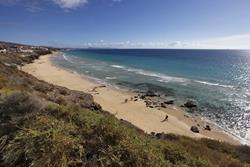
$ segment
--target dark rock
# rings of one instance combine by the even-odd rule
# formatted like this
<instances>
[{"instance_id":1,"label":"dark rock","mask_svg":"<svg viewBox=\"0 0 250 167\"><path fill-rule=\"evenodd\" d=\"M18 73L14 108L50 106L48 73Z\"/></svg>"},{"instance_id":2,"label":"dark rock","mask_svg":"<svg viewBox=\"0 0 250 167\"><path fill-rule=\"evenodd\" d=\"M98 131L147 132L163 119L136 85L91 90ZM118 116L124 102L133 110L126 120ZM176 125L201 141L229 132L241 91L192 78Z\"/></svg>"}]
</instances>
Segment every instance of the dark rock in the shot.
<instances>
[{"instance_id":1,"label":"dark rock","mask_svg":"<svg viewBox=\"0 0 250 167\"><path fill-rule=\"evenodd\" d=\"M170 104L174 104L174 100L168 100L170 101L165 101L164 103L169 105Z\"/></svg>"},{"instance_id":2,"label":"dark rock","mask_svg":"<svg viewBox=\"0 0 250 167\"><path fill-rule=\"evenodd\" d=\"M141 99L145 99L147 97L145 95L141 95L140 97Z\"/></svg>"},{"instance_id":3,"label":"dark rock","mask_svg":"<svg viewBox=\"0 0 250 167\"><path fill-rule=\"evenodd\" d=\"M190 129L191 131L195 133L199 133L199 131L198 127L194 126L193 125Z\"/></svg>"},{"instance_id":4,"label":"dark rock","mask_svg":"<svg viewBox=\"0 0 250 167\"><path fill-rule=\"evenodd\" d=\"M197 104L193 101L190 100L188 101L184 104L185 107L190 108L196 108L197 106Z\"/></svg>"},{"instance_id":5,"label":"dark rock","mask_svg":"<svg viewBox=\"0 0 250 167\"><path fill-rule=\"evenodd\" d=\"M152 104L153 103L147 100L145 101L146 105L147 106L148 106Z\"/></svg>"},{"instance_id":6,"label":"dark rock","mask_svg":"<svg viewBox=\"0 0 250 167\"><path fill-rule=\"evenodd\" d=\"M146 92L145 96L152 97L158 96L154 93L154 92L149 90L149 91Z\"/></svg>"},{"instance_id":7,"label":"dark rock","mask_svg":"<svg viewBox=\"0 0 250 167\"><path fill-rule=\"evenodd\" d=\"M134 101L138 101L138 99L134 99Z\"/></svg>"},{"instance_id":8,"label":"dark rock","mask_svg":"<svg viewBox=\"0 0 250 167\"><path fill-rule=\"evenodd\" d=\"M211 131L211 127L209 125L205 125L207 126L203 129L210 131Z\"/></svg>"},{"instance_id":9,"label":"dark rock","mask_svg":"<svg viewBox=\"0 0 250 167\"><path fill-rule=\"evenodd\" d=\"M164 135L164 133L158 133L154 136L158 139L162 139Z\"/></svg>"},{"instance_id":10,"label":"dark rock","mask_svg":"<svg viewBox=\"0 0 250 167\"><path fill-rule=\"evenodd\" d=\"M90 110L95 111L102 111L102 108L100 104L93 102L91 107L89 107Z\"/></svg>"},{"instance_id":11,"label":"dark rock","mask_svg":"<svg viewBox=\"0 0 250 167\"><path fill-rule=\"evenodd\" d=\"M157 105L157 102L153 101L152 103L153 105Z\"/></svg>"},{"instance_id":12,"label":"dark rock","mask_svg":"<svg viewBox=\"0 0 250 167\"><path fill-rule=\"evenodd\" d=\"M165 104L166 103L161 103L161 107L163 108L167 108Z\"/></svg>"}]
</instances>

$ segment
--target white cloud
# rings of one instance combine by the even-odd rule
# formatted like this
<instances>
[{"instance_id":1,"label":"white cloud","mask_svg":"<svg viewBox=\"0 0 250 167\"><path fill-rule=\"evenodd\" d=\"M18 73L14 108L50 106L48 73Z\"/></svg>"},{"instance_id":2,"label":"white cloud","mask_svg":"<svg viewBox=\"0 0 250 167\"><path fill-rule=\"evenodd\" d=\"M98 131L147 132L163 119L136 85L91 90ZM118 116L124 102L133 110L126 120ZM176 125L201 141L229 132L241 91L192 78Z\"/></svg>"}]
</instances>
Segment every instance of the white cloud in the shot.
<instances>
[{"instance_id":1,"label":"white cloud","mask_svg":"<svg viewBox=\"0 0 250 167\"><path fill-rule=\"evenodd\" d=\"M216 48L221 49L219 48L226 49L250 49L250 34L237 34L239 35L234 35L221 37L208 39L206 40L202 40L198 41L200 47L205 48Z\"/></svg>"},{"instance_id":2,"label":"white cloud","mask_svg":"<svg viewBox=\"0 0 250 167\"><path fill-rule=\"evenodd\" d=\"M61 7L61 8L66 9L74 9L80 6L86 5L88 2L88 0L53 0L53 2Z\"/></svg>"},{"instance_id":3,"label":"white cloud","mask_svg":"<svg viewBox=\"0 0 250 167\"><path fill-rule=\"evenodd\" d=\"M160 48L191 49L250 49L250 34L238 34L240 35L235 35L205 39L197 40L176 41L170 42L172 41L158 42L143 42L125 41L111 42L107 42L103 40L97 42L81 44L83 45L79 46L84 48L87 47L108 48Z\"/></svg>"},{"instance_id":4,"label":"white cloud","mask_svg":"<svg viewBox=\"0 0 250 167\"><path fill-rule=\"evenodd\" d=\"M0 0L0 5L6 5L10 6L15 5L20 5L26 8L28 10L26 11L32 12L43 11L44 4L47 3L51 3L51 2L63 9L67 11L67 10L74 9L78 8L78 7L86 5L88 2L92 0ZM110 1L115 3L116 2L122 2L122 0L110 0Z\"/></svg>"},{"instance_id":5,"label":"white cloud","mask_svg":"<svg viewBox=\"0 0 250 167\"><path fill-rule=\"evenodd\" d=\"M250 49L250 34L237 34L239 35L234 35L218 37L210 38L206 39L179 41L169 42L167 44L166 42L164 47L169 48L178 48L201 49Z\"/></svg>"}]
</instances>

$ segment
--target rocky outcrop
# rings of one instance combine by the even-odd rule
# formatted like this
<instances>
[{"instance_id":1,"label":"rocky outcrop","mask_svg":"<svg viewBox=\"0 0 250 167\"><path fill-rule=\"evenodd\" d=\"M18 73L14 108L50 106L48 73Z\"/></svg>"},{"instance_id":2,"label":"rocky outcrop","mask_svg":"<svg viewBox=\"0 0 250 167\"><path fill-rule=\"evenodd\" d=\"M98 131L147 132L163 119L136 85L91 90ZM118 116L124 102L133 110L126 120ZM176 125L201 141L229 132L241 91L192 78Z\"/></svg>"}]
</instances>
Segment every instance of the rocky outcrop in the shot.
<instances>
[{"instance_id":1,"label":"rocky outcrop","mask_svg":"<svg viewBox=\"0 0 250 167\"><path fill-rule=\"evenodd\" d=\"M152 97L156 97L158 95L154 93L154 92L150 90L146 92L145 95L145 96Z\"/></svg>"},{"instance_id":2,"label":"rocky outcrop","mask_svg":"<svg viewBox=\"0 0 250 167\"><path fill-rule=\"evenodd\" d=\"M197 108L197 106L196 102L189 100L184 104L184 107L189 108Z\"/></svg>"}]
</instances>

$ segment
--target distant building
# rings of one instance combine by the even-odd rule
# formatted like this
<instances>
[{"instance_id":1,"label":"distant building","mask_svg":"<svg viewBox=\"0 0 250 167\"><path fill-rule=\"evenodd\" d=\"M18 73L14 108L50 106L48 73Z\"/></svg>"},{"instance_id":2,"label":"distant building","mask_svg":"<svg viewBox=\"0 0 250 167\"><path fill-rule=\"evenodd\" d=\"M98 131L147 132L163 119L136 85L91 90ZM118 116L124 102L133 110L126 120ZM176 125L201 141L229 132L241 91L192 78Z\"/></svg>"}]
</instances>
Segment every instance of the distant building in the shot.
<instances>
[{"instance_id":1,"label":"distant building","mask_svg":"<svg viewBox=\"0 0 250 167\"><path fill-rule=\"evenodd\" d=\"M5 49L0 49L0 53L6 53L8 51Z\"/></svg>"},{"instance_id":2,"label":"distant building","mask_svg":"<svg viewBox=\"0 0 250 167\"><path fill-rule=\"evenodd\" d=\"M48 51L49 49L45 47L40 46L39 49Z\"/></svg>"},{"instance_id":3,"label":"distant building","mask_svg":"<svg viewBox=\"0 0 250 167\"><path fill-rule=\"evenodd\" d=\"M20 49L20 52L27 53L32 53L34 51L30 49Z\"/></svg>"},{"instance_id":4,"label":"distant building","mask_svg":"<svg viewBox=\"0 0 250 167\"><path fill-rule=\"evenodd\" d=\"M18 47L12 46L7 48L7 52L11 53L15 53L19 52L19 51Z\"/></svg>"}]
</instances>

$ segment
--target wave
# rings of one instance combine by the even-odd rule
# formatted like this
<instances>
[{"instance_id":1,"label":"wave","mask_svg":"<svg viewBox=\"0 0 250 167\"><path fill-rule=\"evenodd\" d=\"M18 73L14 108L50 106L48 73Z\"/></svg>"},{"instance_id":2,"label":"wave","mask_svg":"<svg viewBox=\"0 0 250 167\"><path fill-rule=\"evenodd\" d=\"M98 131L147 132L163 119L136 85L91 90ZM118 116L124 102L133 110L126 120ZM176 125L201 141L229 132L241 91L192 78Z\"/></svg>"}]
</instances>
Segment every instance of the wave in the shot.
<instances>
[{"instance_id":1,"label":"wave","mask_svg":"<svg viewBox=\"0 0 250 167\"><path fill-rule=\"evenodd\" d=\"M111 65L111 67L121 69L130 72L134 72L134 73L146 76L155 77L159 79L156 81L163 82L177 82L186 83L187 81L191 81L191 80L184 78L178 77L174 77L166 75L161 73L157 73L149 71L146 71L141 69L131 68L119 65ZM211 86L217 86L227 88L233 88L233 86L229 85L225 85L217 83L213 83L204 81L194 80L194 82L195 82Z\"/></svg>"},{"instance_id":2,"label":"wave","mask_svg":"<svg viewBox=\"0 0 250 167\"><path fill-rule=\"evenodd\" d=\"M119 65L111 65L111 67L122 69L125 69L126 67Z\"/></svg>"},{"instance_id":3,"label":"wave","mask_svg":"<svg viewBox=\"0 0 250 167\"><path fill-rule=\"evenodd\" d=\"M217 83L213 83L204 81L195 80L195 82L207 85L214 86L218 86L226 88L233 88L233 86L229 85L225 85Z\"/></svg>"},{"instance_id":4,"label":"wave","mask_svg":"<svg viewBox=\"0 0 250 167\"><path fill-rule=\"evenodd\" d=\"M105 77L105 79L110 80L116 79L116 77Z\"/></svg>"},{"instance_id":5,"label":"wave","mask_svg":"<svg viewBox=\"0 0 250 167\"><path fill-rule=\"evenodd\" d=\"M62 56L65 60L73 64L75 63L69 59L66 55L67 54L63 53Z\"/></svg>"},{"instance_id":6,"label":"wave","mask_svg":"<svg viewBox=\"0 0 250 167\"><path fill-rule=\"evenodd\" d=\"M111 67L120 69L130 72L134 72L134 73L146 76L155 77L160 79L157 81L164 82L172 82L170 81L177 82L186 82L187 80L188 79L177 77L168 76L166 75L161 73L157 73L153 72L140 69L132 68L127 67L119 65L111 65Z\"/></svg>"}]
</instances>

